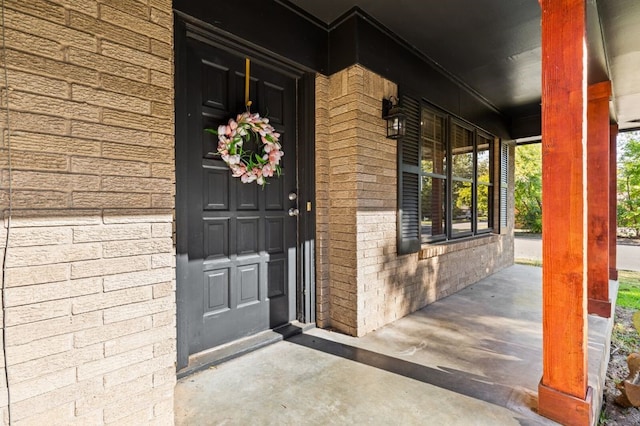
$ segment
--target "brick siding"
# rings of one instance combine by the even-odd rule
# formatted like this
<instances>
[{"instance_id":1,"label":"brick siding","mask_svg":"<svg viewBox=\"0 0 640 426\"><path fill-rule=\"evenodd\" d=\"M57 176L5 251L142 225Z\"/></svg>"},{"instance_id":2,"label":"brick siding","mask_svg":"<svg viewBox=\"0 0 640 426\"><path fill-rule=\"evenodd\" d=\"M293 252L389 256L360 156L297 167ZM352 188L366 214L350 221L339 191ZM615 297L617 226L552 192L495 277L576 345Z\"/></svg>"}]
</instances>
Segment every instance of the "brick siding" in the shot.
<instances>
[{"instance_id":1,"label":"brick siding","mask_svg":"<svg viewBox=\"0 0 640 426\"><path fill-rule=\"evenodd\" d=\"M330 286L329 275L330 266L329 261L329 229L330 197L329 182L330 178L329 169L329 104L328 100L329 94L329 79L322 75L317 75L315 83L316 99L315 120L316 124L315 133L315 141L316 147L315 156L316 178L316 287L317 296L316 301L316 322L319 327L326 327L330 326L329 308L330 304L329 293Z\"/></svg>"},{"instance_id":2,"label":"brick siding","mask_svg":"<svg viewBox=\"0 0 640 426\"><path fill-rule=\"evenodd\" d=\"M174 176L173 35L172 1L168 0L76 1L62 0L36 1L9 0L5 2L6 48L1 60L8 73L8 89L1 77L0 201L4 221L0 242L4 251L8 220L10 184L12 209L4 282L6 313L6 358L2 363L8 370L12 424L173 424L173 391L175 383L175 259L173 233L175 180ZM7 388L3 371L0 375L0 406L7 424Z\"/></svg>"},{"instance_id":3,"label":"brick siding","mask_svg":"<svg viewBox=\"0 0 640 426\"><path fill-rule=\"evenodd\" d=\"M316 145L318 217L317 252L319 324L351 335L360 336L419 309L436 300L451 294L513 263L512 226L501 233L476 239L424 247L420 253L398 257L396 244L397 196L397 142L385 138L385 121L381 119L381 99L398 93L395 85L361 66L356 65L328 77L318 76L316 94Z\"/></svg>"}]
</instances>

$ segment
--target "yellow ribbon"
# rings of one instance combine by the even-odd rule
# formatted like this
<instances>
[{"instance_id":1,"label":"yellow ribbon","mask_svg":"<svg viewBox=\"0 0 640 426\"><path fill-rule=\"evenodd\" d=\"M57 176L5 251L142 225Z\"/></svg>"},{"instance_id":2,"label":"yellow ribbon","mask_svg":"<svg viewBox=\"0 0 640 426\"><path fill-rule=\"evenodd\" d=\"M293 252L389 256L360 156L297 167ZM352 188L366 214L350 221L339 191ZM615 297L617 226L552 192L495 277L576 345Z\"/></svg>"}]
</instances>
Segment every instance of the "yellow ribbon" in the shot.
<instances>
[{"instance_id":1,"label":"yellow ribbon","mask_svg":"<svg viewBox=\"0 0 640 426\"><path fill-rule=\"evenodd\" d=\"M250 91L250 60L249 58L245 58L245 104L248 110L252 103L252 102L249 97Z\"/></svg>"}]
</instances>

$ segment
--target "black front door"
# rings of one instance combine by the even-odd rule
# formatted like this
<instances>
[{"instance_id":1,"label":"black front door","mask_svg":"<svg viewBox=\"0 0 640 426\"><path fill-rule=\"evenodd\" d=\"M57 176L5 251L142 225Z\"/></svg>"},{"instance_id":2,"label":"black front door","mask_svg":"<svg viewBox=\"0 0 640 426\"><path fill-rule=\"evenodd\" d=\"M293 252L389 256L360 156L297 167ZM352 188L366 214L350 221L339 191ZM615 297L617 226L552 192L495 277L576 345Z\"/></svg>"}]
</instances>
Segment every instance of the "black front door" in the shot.
<instances>
[{"instance_id":1,"label":"black front door","mask_svg":"<svg viewBox=\"0 0 640 426\"><path fill-rule=\"evenodd\" d=\"M181 86L187 88L187 133L185 161L187 185L177 185L186 191L187 206L182 208L186 217L188 266L184 277L178 281L183 297L182 321L186 323L189 355L221 344L287 323L296 317L296 271L297 217L289 215L289 209L297 207L295 197L297 192L296 163L297 114L296 99L298 79L255 61L250 62L250 86L251 112L266 116L281 135L280 142L285 155L281 160L282 176L269 179L264 188L254 182L246 184L232 176L228 167L215 153L218 139L202 130L217 127L245 110L245 57L195 40L188 40L186 48L186 79Z\"/></svg>"}]
</instances>

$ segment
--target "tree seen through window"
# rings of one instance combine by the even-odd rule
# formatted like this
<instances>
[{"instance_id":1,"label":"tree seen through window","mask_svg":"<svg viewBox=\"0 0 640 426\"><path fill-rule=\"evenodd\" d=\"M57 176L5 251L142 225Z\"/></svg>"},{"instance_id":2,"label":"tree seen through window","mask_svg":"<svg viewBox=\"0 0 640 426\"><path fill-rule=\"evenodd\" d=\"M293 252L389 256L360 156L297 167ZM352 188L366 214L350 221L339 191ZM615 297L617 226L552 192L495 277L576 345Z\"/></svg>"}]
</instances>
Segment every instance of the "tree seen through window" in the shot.
<instances>
[{"instance_id":1,"label":"tree seen through window","mask_svg":"<svg viewBox=\"0 0 640 426\"><path fill-rule=\"evenodd\" d=\"M423 106L421 110L420 134L421 146L421 166L420 209L422 242L426 242L466 236L492 230L493 200L493 173L492 160L494 156L494 139L483 132L461 121Z\"/></svg>"}]
</instances>

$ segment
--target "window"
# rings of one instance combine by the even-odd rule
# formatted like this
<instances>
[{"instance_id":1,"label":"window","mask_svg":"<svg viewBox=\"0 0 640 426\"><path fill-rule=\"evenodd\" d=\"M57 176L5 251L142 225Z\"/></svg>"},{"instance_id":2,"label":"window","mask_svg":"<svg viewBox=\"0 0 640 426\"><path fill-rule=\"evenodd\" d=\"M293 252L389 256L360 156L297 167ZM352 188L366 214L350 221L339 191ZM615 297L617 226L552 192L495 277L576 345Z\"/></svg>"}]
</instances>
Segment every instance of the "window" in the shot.
<instances>
[{"instance_id":1,"label":"window","mask_svg":"<svg viewBox=\"0 0 640 426\"><path fill-rule=\"evenodd\" d=\"M424 109L421 113L421 121L422 125L421 132L422 146L421 169L421 191L420 195L421 217L421 227L423 239L439 238L446 236L446 215L446 191L447 171L446 163L447 157L445 135L446 124L445 117Z\"/></svg>"},{"instance_id":2,"label":"window","mask_svg":"<svg viewBox=\"0 0 640 426\"><path fill-rule=\"evenodd\" d=\"M457 121L452 120L450 141L452 161L450 199L449 210L451 211L450 228L449 236L453 238L461 236L471 235L473 231L473 209L474 199L473 195L474 185L474 133L473 128L467 126Z\"/></svg>"},{"instance_id":3,"label":"window","mask_svg":"<svg viewBox=\"0 0 640 426\"><path fill-rule=\"evenodd\" d=\"M494 173L493 169L494 147L494 138L479 131L478 130L476 138L476 217L475 216L476 232L491 231L494 227L493 220L493 209L494 191L493 179Z\"/></svg>"},{"instance_id":4,"label":"window","mask_svg":"<svg viewBox=\"0 0 640 426\"><path fill-rule=\"evenodd\" d=\"M423 243L448 240L490 232L494 229L494 185L495 137L465 122L405 96L402 107L407 114L407 132L399 147L399 223L398 246L399 253L416 252Z\"/></svg>"},{"instance_id":5,"label":"window","mask_svg":"<svg viewBox=\"0 0 640 426\"><path fill-rule=\"evenodd\" d=\"M509 157L509 147L505 144L501 144L500 169L500 226L502 229L506 229L508 225L507 209L508 191L508 179Z\"/></svg>"}]
</instances>

